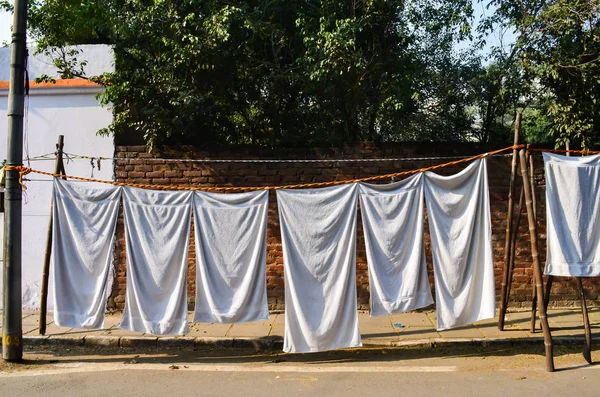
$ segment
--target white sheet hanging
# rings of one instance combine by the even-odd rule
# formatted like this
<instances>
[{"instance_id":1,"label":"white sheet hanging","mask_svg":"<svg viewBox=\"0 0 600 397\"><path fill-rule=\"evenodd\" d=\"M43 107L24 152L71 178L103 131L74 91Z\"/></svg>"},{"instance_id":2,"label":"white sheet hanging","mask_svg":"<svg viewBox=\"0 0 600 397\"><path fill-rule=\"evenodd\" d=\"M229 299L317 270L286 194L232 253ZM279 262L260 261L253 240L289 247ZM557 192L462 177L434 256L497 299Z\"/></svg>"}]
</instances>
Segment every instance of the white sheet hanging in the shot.
<instances>
[{"instance_id":1,"label":"white sheet hanging","mask_svg":"<svg viewBox=\"0 0 600 397\"><path fill-rule=\"evenodd\" d=\"M187 312L187 270L189 239L191 223L191 207L192 191L177 192L157 191L123 187L123 202L125 226L127 265L127 281L125 309L119 328L134 331L161 335L188 333Z\"/></svg>"},{"instance_id":2,"label":"white sheet hanging","mask_svg":"<svg viewBox=\"0 0 600 397\"><path fill-rule=\"evenodd\" d=\"M268 319L269 315L266 291L266 238L268 199L268 191L233 194L194 192L194 226L197 269L196 282L196 305L194 313L194 322L211 322L226 323L254 321Z\"/></svg>"},{"instance_id":3,"label":"white sheet hanging","mask_svg":"<svg viewBox=\"0 0 600 397\"><path fill-rule=\"evenodd\" d=\"M570 157L548 153L543 153L545 166L546 186L547 249L545 274L560 276L595 277L600 276L600 155L577 157Z\"/></svg>"},{"instance_id":4,"label":"white sheet hanging","mask_svg":"<svg viewBox=\"0 0 600 397\"><path fill-rule=\"evenodd\" d=\"M488 184L486 158L475 161L460 173L446 177L429 172L425 172L425 194L429 220L435 283L437 314L437 329L442 330L468 324L480 320L495 317L495 292Z\"/></svg>"},{"instance_id":5,"label":"white sheet hanging","mask_svg":"<svg viewBox=\"0 0 600 397\"><path fill-rule=\"evenodd\" d=\"M424 223L423 174L417 174L403 181L384 185L367 184L363 183L359 184L359 193L369 275L371 316L376 316L410 311L433 304L433 300L428 280L424 249Z\"/></svg>"},{"instance_id":6,"label":"white sheet hanging","mask_svg":"<svg viewBox=\"0 0 600 397\"><path fill-rule=\"evenodd\" d=\"M51 273L54 281L54 321L58 326L78 328L103 328L106 304L112 280L110 269L113 258L114 241L121 191L120 187L94 187L87 184L69 182L54 177L54 187L52 261Z\"/></svg>"},{"instance_id":7,"label":"white sheet hanging","mask_svg":"<svg viewBox=\"0 0 600 397\"><path fill-rule=\"evenodd\" d=\"M280 219L284 262L285 296L285 315L284 352L314 352L362 345L358 325L356 290L356 249L357 184L349 184L340 186L317 189L291 190L277 190L277 196Z\"/></svg>"}]
</instances>

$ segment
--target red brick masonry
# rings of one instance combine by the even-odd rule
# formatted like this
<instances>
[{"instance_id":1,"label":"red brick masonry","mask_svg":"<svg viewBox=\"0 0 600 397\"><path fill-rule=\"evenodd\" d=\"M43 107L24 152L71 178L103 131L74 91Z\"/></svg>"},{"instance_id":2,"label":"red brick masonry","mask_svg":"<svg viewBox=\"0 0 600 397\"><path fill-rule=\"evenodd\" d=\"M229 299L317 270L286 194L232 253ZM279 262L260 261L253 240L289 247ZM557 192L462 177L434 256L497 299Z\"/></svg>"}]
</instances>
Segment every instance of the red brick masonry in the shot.
<instances>
[{"instance_id":1,"label":"red brick masonry","mask_svg":"<svg viewBox=\"0 0 600 397\"><path fill-rule=\"evenodd\" d=\"M266 186L352 179L421 168L451 160L419 160L376 162L335 162L325 161L310 163L207 163L148 161L149 158L232 159L351 159L435 157L479 154L499 148L470 144L371 144L365 143L333 149L286 149L270 150L247 147L222 147L200 150L188 148L166 149L161 152L147 153L145 146L117 146L115 170L118 182L211 186ZM493 157L488 160L496 290L498 296L501 283L506 223L507 200L510 172L510 157ZM283 259L275 193L270 194L267 237L267 285L270 310L283 310L284 303ZM532 274L528 229L525 211L520 225L510 306L529 306L532 294ZM123 309L126 284L126 257L122 213L117 227L118 245L117 277L111 294L118 309ZM359 219L357 254L357 288L359 309L368 309L369 293L367 266L361 223ZM537 152L535 174L539 224L541 261L545 262L545 228L544 185L541 155ZM550 306L578 306L576 285L573 279L555 278ZM190 310L194 308L195 274L194 238L192 229L188 267L188 298ZM593 279L584 279L585 294L591 305L598 305L599 284ZM433 289L429 241L426 234L426 248L431 285ZM464 165L437 171L446 175L460 171ZM518 201L518 190L514 201Z\"/></svg>"}]
</instances>

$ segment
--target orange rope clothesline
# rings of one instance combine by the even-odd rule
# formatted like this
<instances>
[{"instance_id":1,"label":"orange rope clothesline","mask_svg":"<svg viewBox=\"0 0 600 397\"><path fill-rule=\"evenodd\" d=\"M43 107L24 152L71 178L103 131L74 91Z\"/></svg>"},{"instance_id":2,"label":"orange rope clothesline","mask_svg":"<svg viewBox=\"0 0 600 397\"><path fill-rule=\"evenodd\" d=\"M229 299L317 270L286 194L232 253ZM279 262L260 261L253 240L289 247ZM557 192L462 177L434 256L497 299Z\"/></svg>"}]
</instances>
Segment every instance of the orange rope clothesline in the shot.
<instances>
[{"instance_id":1,"label":"orange rope clothesline","mask_svg":"<svg viewBox=\"0 0 600 397\"><path fill-rule=\"evenodd\" d=\"M349 180L322 182L274 186L252 187L222 187L216 186L212 187L192 185L164 185L142 184L103 180L83 177L59 174L38 170L23 166L8 165L4 166L4 171L10 171L14 170L19 172L19 183L25 191L27 188L23 182L23 177L30 173L35 173L54 177L58 177L82 181L108 184L118 186L127 186L145 189L164 190L190 190L216 192L234 192L264 190L295 189L302 188L315 188L340 185L349 183L368 182L397 177L401 177L451 166L471 161L488 156L495 155L506 151L524 148L526 145L520 144L470 157L419 169L375 176L360 178Z\"/></svg>"}]
</instances>

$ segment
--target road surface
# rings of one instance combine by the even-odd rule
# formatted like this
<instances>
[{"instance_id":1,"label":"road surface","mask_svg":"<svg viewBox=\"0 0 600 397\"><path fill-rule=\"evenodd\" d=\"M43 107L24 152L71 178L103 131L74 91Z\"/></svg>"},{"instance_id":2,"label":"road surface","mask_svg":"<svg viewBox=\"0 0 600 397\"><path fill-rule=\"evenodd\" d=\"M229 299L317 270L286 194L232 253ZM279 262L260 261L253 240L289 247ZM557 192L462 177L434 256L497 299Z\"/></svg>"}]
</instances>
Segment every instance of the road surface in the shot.
<instances>
[{"instance_id":1,"label":"road surface","mask_svg":"<svg viewBox=\"0 0 600 397\"><path fill-rule=\"evenodd\" d=\"M302 355L287 355L273 352L261 353L229 349L208 349L196 351L172 351L109 349L72 348L68 350L38 348L27 352L25 362L20 364L0 363L0 396L162 396L295 396L360 397L379 396L479 396L494 397L546 395L583 397L600 395L600 366L586 364L577 347L555 347L557 372L546 373L542 345L525 349L500 349L468 347L457 349L361 349ZM593 359L600 359L600 354L594 350Z\"/></svg>"}]
</instances>

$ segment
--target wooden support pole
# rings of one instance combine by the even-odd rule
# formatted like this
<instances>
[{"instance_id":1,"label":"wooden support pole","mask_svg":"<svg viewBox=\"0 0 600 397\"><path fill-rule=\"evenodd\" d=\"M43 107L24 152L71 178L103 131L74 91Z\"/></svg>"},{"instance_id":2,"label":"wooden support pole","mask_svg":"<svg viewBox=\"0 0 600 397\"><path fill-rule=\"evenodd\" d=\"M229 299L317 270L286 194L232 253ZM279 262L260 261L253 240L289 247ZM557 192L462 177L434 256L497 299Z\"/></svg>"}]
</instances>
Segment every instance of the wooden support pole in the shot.
<instances>
[{"instance_id":1,"label":"wooden support pole","mask_svg":"<svg viewBox=\"0 0 600 397\"><path fill-rule=\"evenodd\" d=\"M537 223L538 217L537 196L535 186L535 171L534 167L533 156L528 152L527 158L528 158L529 167L530 173L530 183L532 191L532 202L534 210L534 219ZM527 149L529 149L529 145L527 145Z\"/></svg>"},{"instance_id":2,"label":"wooden support pole","mask_svg":"<svg viewBox=\"0 0 600 397\"><path fill-rule=\"evenodd\" d=\"M544 305L546 309L547 310L549 303L552 286L553 286L554 276L548 274L545 286L544 297Z\"/></svg>"},{"instance_id":3,"label":"wooden support pole","mask_svg":"<svg viewBox=\"0 0 600 397\"><path fill-rule=\"evenodd\" d=\"M517 168L517 149L513 149L513 154L511 166L511 172L508 196L507 223L506 227L505 250L504 257L503 276L501 286L501 295L498 322L498 329L503 331L508 298L507 289L509 274L510 251L514 204L513 203L513 198L515 187ZM515 122L514 135L514 146L518 145L519 141L521 122L521 113L517 113Z\"/></svg>"},{"instance_id":4,"label":"wooden support pole","mask_svg":"<svg viewBox=\"0 0 600 397\"><path fill-rule=\"evenodd\" d=\"M577 284L580 301L582 312L585 331L585 345L582 353L586 361L590 364L592 364L591 351L592 336L589 322L589 318L587 308L582 281L582 277L576 277Z\"/></svg>"},{"instance_id":5,"label":"wooden support pole","mask_svg":"<svg viewBox=\"0 0 600 397\"><path fill-rule=\"evenodd\" d=\"M509 266L509 275L508 280L505 307L508 307L511 289L515 263L516 257L516 243L518 235L518 231L520 226L521 220L524 204L524 192L522 187L521 189L519 199L518 210L515 225L514 225L511 237L510 255Z\"/></svg>"},{"instance_id":6,"label":"wooden support pole","mask_svg":"<svg viewBox=\"0 0 600 397\"><path fill-rule=\"evenodd\" d=\"M537 198L535 186L535 180L534 175L535 171L534 166L533 157L529 152L527 156L529 165L530 179L530 184L532 192L532 202L534 210L534 219L536 223L538 218L537 213ZM531 309L530 332L535 333L536 322L537 300L537 292L535 283L532 283L532 302ZM529 149L529 144L526 148ZM547 311L547 304L545 307Z\"/></svg>"},{"instance_id":7,"label":"wooden support pole","mask_svg":"<svg viewBox=\"0 0 600 397\"><path fill-rule=\"evenodd\" d=\"M542 276L542 272L539 260L538 243L538 238L536 225L533 213L533 208L531 191L531 187L529 183L528 169L525 149L519 152L522 176L530 235L532 262L534 273L538 302L544 302ZM546 369L550 372L554 372L553 347L553 343L546 312L544 305L540 304L538 308L539 317L543 332L546 358Z\"/></svg>"},{"instance_id":8,"label":"wooden support pole","mask_svg":"<svg viewBox=\"0 0 600 397\"><path fill-rule=\"evenodd\" d=\"M46 331L46 322L47 308L48 290L51 250L53 238L52 234L53 226L53 199L52 197L50 207L50 215L47 233L47 241L44 259L43 271L41 289L39 323L39 335L45 335ZM65 174L64 169L63 157L64 137L63 135L59 135L58 139L56 157L55 169L54 174Z\"/></svg>"}]
</instances>

